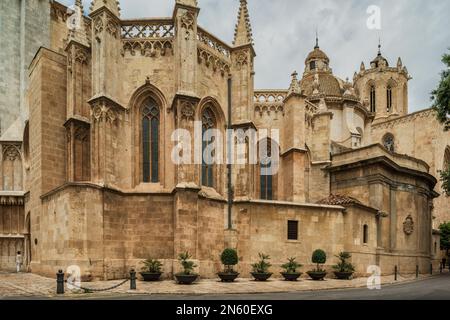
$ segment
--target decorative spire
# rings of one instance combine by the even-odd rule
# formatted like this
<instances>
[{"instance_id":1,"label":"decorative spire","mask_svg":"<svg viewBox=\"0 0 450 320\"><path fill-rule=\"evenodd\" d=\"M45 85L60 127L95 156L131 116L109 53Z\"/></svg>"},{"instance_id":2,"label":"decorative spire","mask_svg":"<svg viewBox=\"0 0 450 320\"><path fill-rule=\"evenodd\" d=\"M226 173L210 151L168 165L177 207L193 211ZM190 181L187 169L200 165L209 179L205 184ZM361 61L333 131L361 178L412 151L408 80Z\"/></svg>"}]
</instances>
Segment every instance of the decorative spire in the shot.
<instances>
[{"instance_id":1,"label":"decorative spire","mask_svg":"<svg viewBox=\"0 0 450 320\"><path fill-rule=\"evenodd\" d=\"M238 16L238 20L236 25L234 38L233 45L236 46L240 46L248 44L253 44L252 30L249 15L247 4L247 0L240 0L240 4Z\"/></svg>"},{"instance_id":2,"label":"decorative spire","mask_svg":"<svg viewBox=\"0 0 450 320\"><path fill-rule=\"evenodd\" d=\"M120 16L120 4L119 0L93 0L91 4L90 11L92 13L103 7L105 7L115 15L118 17Z\"/></svg>"},{"instance_id":3,"label":"decorative spire","mask_svg":"<svg viewBox=\"0 0 450 320\"><path fill-rule=\"evenodd\" d=\"M403 64L401 58L399 57L397 61L397 66L400 70L402 68Z\"/></svg>"},{"instance_id":4,"label":"decorative spire","mask_svg":"<svg viewBox=\"0 0 450 320\"><path fill-rule=\"evenodd\" d=\"M361 72L365 71L365 66L364 62L361 62L360 69Z\"/></svg>"},{"instance_id":5,"label":"decorative spire","mask_svg":"<svg viewBox=\"0 0 450 320\"><path fill-rule=\"evenodd\" d=\"M74 9L74 13L70 16L69 21L69 29L67 42L74 41L84 45L88 47L89 45L89 41L87 35L83 12L84 13L83 5L81 0L75 0Z\"/></svg>"},{"instance_id":6,"label":"decorative spire","mask_svg":"<svg viewBox=\"0 0 450 320\"><path fill-rule=\"evenodd\" d=\"M299 82L297 77L298 75L297 71L294 71L291 76L292 76L292 80L288 91L288 96L292 94L300 94L301 92Z\"/></svg>"},{"instance_id":7,"label":"decorative spire","mask_svg":"<svg viewBox=\"0 0 450 320\"><path fill-rule=\"evenodd\" d=\"M379 38L378 51L378 56L381 56L381 37Z\"/></svg>"},{"instance_id":8,"label":"decorative spire","mask_svg":"<svg viewBox=\"0 0 450 320\"><path fill-rule=\"evenodd\" d=\"M314 48L314 49L318 49L320 48L319 46L319 42L318 31L316 27L316 44Z\"/></svg>"},{"instance_id":9,"label":"decorative spire","mask_svg":"<svg viewBox=\"0 0 450 320\"><path fill-rule=\"evenodd\" d=\"M176 0L176 3L179 4L195 7L199 6L198 5L197 0Z\"/></svg>"}]
</instances>

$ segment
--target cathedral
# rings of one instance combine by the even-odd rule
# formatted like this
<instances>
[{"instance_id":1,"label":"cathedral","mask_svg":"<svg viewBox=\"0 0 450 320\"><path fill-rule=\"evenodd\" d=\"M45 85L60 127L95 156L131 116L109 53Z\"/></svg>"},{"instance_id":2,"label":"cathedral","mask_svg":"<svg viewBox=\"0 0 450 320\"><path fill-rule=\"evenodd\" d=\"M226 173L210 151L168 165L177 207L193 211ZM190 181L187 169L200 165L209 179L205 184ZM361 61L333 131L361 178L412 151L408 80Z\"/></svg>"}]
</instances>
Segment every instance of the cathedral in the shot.
<instances>
[{"instance_id":1,"label":"cathedral","mask_svg":"<svg viewBox=\"0 0 450 320\"><path fill-rule=\"evenodd\" d=\"M203 278L213 278L221 268L219 256L225 247L237 248L240 260L238 270L247 277L260 252L270 255L274 273L290 257L296 257L306 271L311 265L311 252L323 248L329 258L325 267L329 269L340 251L350 252L358 275L366 275L368 266L377 265L383 274L393 274L395 265L403 273L414 273L417 264L422 272L428 272L430 265L438 266L440 257L438 224L450 219L450 198L443 194L438 172L450 164L450 135L437 120L432 108L409 114L408 83L412 78L400 58L395 63L384 57L380 48L369 63L362 63L352 79L343 80L332 73L333 62L316 41L302 66L291 66L304 73L292 72L289 89L254 89L256 56L247 1L241 0L232 44L219 39L197 23L200 9L196 0L175 0L172 17L122 20L118 0L93 0L88 14L77 17L74 12L85 12L80 0L75 0L71 9L53 0L9 0L1 2L0 106L0 270L13 269L16 251L23 251L28 272L54 277L57 271L75 265L80 267L83 279L121 279L142 260L151 257L163 261L166 279L179 271L178 254L189 251L197 265L197 271ZM226 136L230 130L245 133L222 148L225 155L230 145L248 153L266 144L276 155L277 170L271 174L263 173L267 164L260 159L255 162L179 163L173 162L174 134L178 129L195 137L197 122L203 132L213 129ZM277 132L255 140L249 132ZM202 147L213 139L203 139Z\"/></svg>"}]
</instances>

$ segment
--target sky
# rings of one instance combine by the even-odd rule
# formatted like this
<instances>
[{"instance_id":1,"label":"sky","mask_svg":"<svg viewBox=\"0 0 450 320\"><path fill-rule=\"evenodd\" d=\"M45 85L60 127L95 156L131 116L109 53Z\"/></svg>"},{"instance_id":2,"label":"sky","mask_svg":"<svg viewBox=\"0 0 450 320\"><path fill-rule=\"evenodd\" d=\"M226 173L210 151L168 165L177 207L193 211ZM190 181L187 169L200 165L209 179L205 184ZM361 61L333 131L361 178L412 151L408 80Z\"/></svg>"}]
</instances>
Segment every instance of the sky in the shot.
<instances>
[{"instance_id":1,"label":"sky","mask_svg":"<svg viewBox=\"0 0 450 320\"><path fill-rule=\"evenodd\" d=\"M255 62L255 89L288 89L292 72L297 70L301 75L304 70L304 60L315 44L315 34L318 29L320 47L329 56L334 75L343 79L347 78L351 79L363 60L367 68L376 55L378 43L381 37L382 53L394 67L399 56L413 78L409 83L409 99L410 113L430 107L430 92L439 84L440 74L444 67L440 59L450 46L450 0L271 0L248 0L248 4L257 56ZM201 26L227 43L232 43L239 4L239 0L199 0L200 13L199 22ZM172 15L175 0L121 0L121 18L162 17ZM366 22L372 15L366 12L371 5L379 6L380 10L380 30L369 29ZM60 0L63 4L70 5L75 0ZM83 0L85 9L89 9L90 0Z\"/></svg>"}]
</instances>

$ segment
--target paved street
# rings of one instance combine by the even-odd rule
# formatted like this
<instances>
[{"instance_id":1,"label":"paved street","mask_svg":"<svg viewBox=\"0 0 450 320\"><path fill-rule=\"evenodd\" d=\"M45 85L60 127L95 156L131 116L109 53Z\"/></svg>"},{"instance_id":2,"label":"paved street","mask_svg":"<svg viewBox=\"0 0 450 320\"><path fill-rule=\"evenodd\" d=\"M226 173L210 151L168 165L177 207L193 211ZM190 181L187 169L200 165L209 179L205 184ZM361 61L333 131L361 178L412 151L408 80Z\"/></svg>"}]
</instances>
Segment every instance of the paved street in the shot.
<instances>
[{"instance_id":1,"label":"paved street","mask_svg":"<svg viewBox=\"0 0 450 320\"><path fill-rule=\"evenodd\" d=\"M276 278L266 282L256 282L249 279L239 279L234 283L222 283L215 279L201 280L190 286L179 285L172 281L162 281L153 283L138 281L137 286L138 290L129 291L129 282L113 290L105 292L85 293L79 290L69 290L66 286L66 294L57 296L55 291L56 285L55 279L47 278L32 274L0 274L0 299L121 299L154 300L203 300L211 299L236 300L273 299L277 300L356 299L443 299L450 300L450 273L446 270L444 274L431 277L422 274L419 280L415 279L414 275L404 276L399 276L398 281L394 281L393 276L386 276L381 278L382 290L370 290L366 288L367 278L358 278L348 281L329 279L325 281L312 281L305 278L297 282L287 282ZM123 282L121 280L114 281L83 283L85 287L96 289L107 288Z\"/></svg>"},{"instance_id":2,"label":"paved street","mask_svg":"<svg viewBox=\"0 0 450 320\"><path fill-rule=\"evenodd\" d=\"M174 300L450 300L450 272L445 274L418 281L405 283L385 285L381 290L357 289L326 290L283 293L224 295L178 295L176 296L162 295L128 296L128 297L114 297L111 299L129 299L152 300L165 300L169 299Z\"/></svg>"}]
</instances>

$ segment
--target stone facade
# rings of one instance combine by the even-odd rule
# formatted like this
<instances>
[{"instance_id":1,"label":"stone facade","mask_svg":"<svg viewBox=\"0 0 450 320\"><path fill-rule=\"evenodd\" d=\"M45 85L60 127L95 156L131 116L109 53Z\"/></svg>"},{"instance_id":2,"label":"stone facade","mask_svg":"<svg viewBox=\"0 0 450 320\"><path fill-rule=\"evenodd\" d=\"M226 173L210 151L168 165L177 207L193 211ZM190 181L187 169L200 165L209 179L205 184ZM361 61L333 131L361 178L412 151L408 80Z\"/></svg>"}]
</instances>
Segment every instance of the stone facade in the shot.
<instances>
[{"instance_id":1,"label":"stone facade","mask_svg":"<svg viewBox=\"0 0 450 320\"><path fill-rule=\"evenodd\" d=\"M237 247L241 260L239 271L247 275L259 252L270 254L275 269L293 255L307 268L313 250L323 248L330 258L325 268L330 269L339 251L350 251L359 274L365 274L369 265L379 265L385 275L392 273L396 264L405 272L413 272L417 264L424 272L431 262L436 262L438 237L432 226L448 217L449 198L439 195L436 176L444 161L445 148L450 142L430 110L408 116L407 82L410 78L400 59L394 69L380 53L367 70L363 64L351 83L333 75L328 56L316 45L305 61L305 70L301 77L294 71L290 87L285 90L254 90L254 51L247 2L241 0L234 41L231 46L215 37L196 23L199 12L196 1L177 0L171 18L123 20L116 0L93 1L89 17L80 18L75 28L68 28L67 20L72 18L64 6L52 1L47 13L50 22L48 42L37 50L28 70L28 88L26 94L29 115L16 148L20 157L9 157L10 152L2 152L2 188L20 194L26 203L14 205L23 224L7 234L22 236L31 272L53 276L56 270L78 264L85 279L115 279L123 277L142 260L151 257L163 260L166 278L179 271L178 254L189 250L198 266L197 271L204 277L213 277L221 269L219 255L225 247ZM252 140L250 128L259 134L267 130L273 158L279 169L274 175L263 175L264 162L235 164L177 163L173 161L175 130L184 129L183 134L194 137L196 132L214 128L225 137L225 128L239 130L244 136L236 135L229 144L247 151L261 149L267 139ZM11 224L11 209L0 211L4 227ZM192 147L191 158L198 156L198 150ZM12 150L10 141L1 148ZM75 1L75 8L82 10L80 1ZM217 153L228 153L225 145Z\"/></svg>"}]
</instances>

